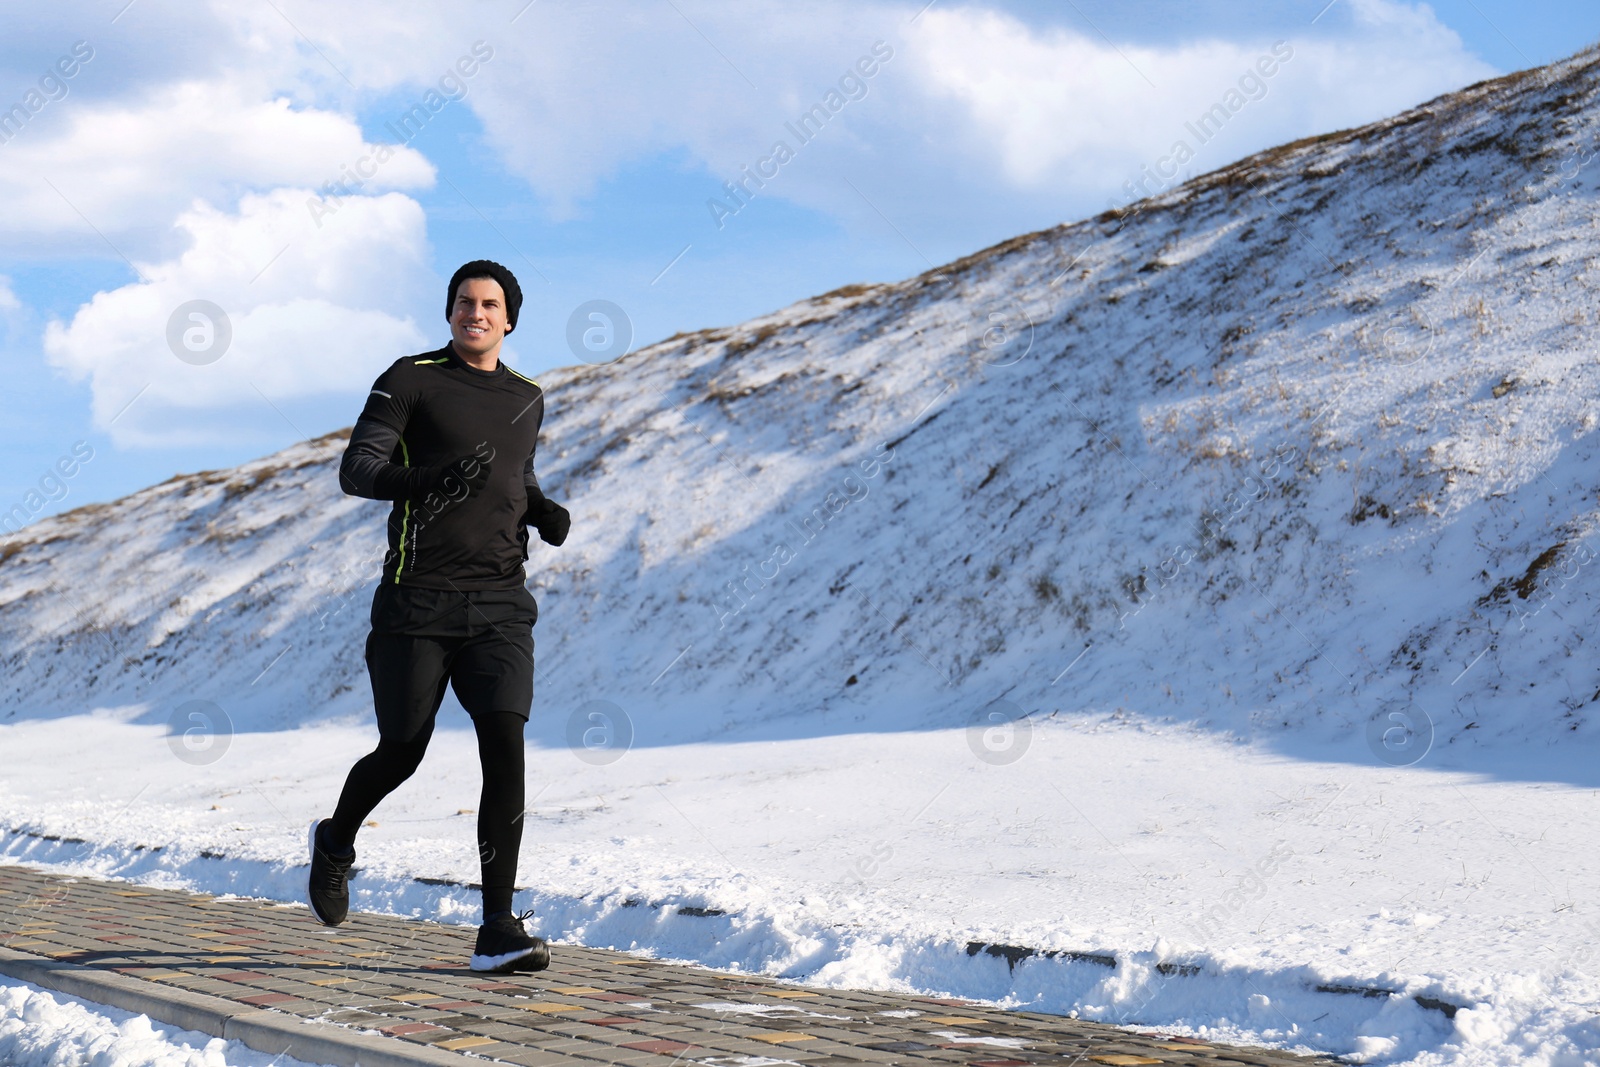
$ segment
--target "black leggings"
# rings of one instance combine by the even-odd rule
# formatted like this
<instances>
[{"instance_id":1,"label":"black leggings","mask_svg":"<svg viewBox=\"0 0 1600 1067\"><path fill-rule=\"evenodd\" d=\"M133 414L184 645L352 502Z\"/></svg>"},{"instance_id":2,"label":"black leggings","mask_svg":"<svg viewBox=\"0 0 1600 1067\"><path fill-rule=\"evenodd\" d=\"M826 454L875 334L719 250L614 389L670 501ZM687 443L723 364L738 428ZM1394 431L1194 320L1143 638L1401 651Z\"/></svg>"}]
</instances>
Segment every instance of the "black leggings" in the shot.
<instances>
[{"instance_id":1,"label":"black leggings","mask_svg":"<svg viewBox=\"0 0 1600 1067\"><path fill-rule=\"evenodd\" d=\"M511 910L522 832L525 797L524 730L526 719L513 711L493 711L473 716L484 783L478 811L478 834L485 916ZM381 800L412 775L420 764L433 731L436 711L408 741L380 740L376 749L359 760L350 772L327 830L334 846L352 848L359 829Z\"/></svg>"}]
</instances>

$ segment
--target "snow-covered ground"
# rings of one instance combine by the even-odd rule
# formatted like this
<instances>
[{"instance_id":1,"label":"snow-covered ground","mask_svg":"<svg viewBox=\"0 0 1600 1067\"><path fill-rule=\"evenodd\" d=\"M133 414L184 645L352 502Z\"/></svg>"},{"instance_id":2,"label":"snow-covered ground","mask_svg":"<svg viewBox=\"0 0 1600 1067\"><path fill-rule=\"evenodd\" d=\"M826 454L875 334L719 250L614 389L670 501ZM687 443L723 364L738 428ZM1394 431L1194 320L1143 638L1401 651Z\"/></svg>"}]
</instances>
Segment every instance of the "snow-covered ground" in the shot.
<instances>
[{"instance_id":1,"label":"snow-covered ground","mask_svg":"<svg viewBox=\"0 0 1600 1067\"><path fill-rule=\"evenodd\" d=\"M740 326L673 338L615 362L550 374L540 480L574 510L573 538L559 551L536 545L528 572L541 604L531 814L522 877L551 934L811 980L917 988L1403 1064L1600 1063L1600 820L1594 819L1600 674L1584 650L1600 616L1594 281L1600 260L1600 65L1589 55L1471 88L1374 127L1282 147L1104 218L1024 237L901 284L842 289ZM371 741L361 642L385 509L338 494L336 434L235 469L191 475L0 538L0 747L6 856L201 888L293 898L304 821L330 808L346 767ZM363 837L359 904L470 922L471 893L415 880L469 881L476 777L466 736L443 730L427 764ZM968 942L1037 950L1015 965Z\"/></svg>"},{"instance_id":2,"label":"snow-covered ground","mask_svg":"<svg viewBox=\"0 0 1600 1067\"><path fill-rule=\"evenodd\" d=\"M1368 1054L1378 1061L1501 1063L1600 1046L1592 974L1600 938L1587 888L1600 879L1592 790L1440 769L1287 757L1181 725L1135 725L1115 714L1044 719L997 738L958 729L639 747L600 765L561 747L534 753L519 906L534 906L547 936L832 984L930 991L1239 1040ZM295 900L302 881L304 823L330 808L344 768L371 743L370 730L329 725L236 735L221 760L200 767L177 760L166 728L97 715L14 725L4 737L11 768L0 801L0 823L75 841L13 833L0 846L10 859L176 886ZM470 727L456 710L416 777L382 807L361 840L354 906L474 924L476 761ZM966 946L972 942L1115 956L1118 966L1040 956L1017 963ZM1316 992L1316 985L1391 989L1390 998ZM66 737L73 738L73 783L63 783L59 760ZM1155 963L1197 966L1198 974L1160 974ZM1415 997L1461 1007L1453 1021ZM723 912L715 916L675 914L673 905Z\"/></svg>"},{"instance_id":3,"label":"snow-covered ground","mask_svg":"<svg viewBox=\"0 0 1600 1067\"><path fill-rule=\"evenodd\" d=\"M279 1067L303 1067L301 1060L259 1053L235 1041L229 1041L151 1021L147 1016L110 1008L0 977L0 1062L9 1067Z\"/></svg>"}]
</instances>

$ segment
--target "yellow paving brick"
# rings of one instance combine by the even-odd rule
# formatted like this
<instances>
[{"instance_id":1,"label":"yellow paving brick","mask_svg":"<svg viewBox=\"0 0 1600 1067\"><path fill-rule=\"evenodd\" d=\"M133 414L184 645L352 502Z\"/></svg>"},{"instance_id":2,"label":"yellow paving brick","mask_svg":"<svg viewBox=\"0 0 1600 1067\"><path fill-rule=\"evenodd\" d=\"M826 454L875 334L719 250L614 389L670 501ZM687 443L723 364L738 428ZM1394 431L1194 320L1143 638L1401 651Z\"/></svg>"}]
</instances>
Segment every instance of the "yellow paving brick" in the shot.
<instances>
[{"instance_id":1,"label":"yellow paving brick","mask_svg":"<svg viewBox=\"0 0 1600 1067\"><path fill-rule=\"evenodd\" d=\"M344 965L341 961L316 959L312 958L300 958L295 961L297 966L329 967L330 966L336 967Z\"/></svg>"},{"instance_id":2,"label":"yellow paving brick","mask_svg":"<svg viewBox=\"0 0 1600 1067\"><path fill-rule=\"evenodd\" d=\"M585 986L575 986L573 987L553 987L549 990L559 994L568 995L582 995L606 992L606 990Z\"/></svg>"},{"instance_id":3,"label":"yellow paving brick","mask_svg":"<svg viewBox=\"0 0 1600 1067\"><path fill-rule=\"evenodd\" d=\"M408 1002L419 1003L434 1000L439 1000L444 999L441 995L420 993L410 993L412 994L394 995L388 996L386 999L404 1003Z\"/></svg>"},{"instance_id":4,"label":"yellow paving brick","mask_svg":"<svg viewBox=\"0 0 1600 1067\"><path fill-rule=\"evenodd\" d=\"M797 991L777 991L764 994L776 998L804 998L817 997L819 994L813 992Z\"/></svg>"},{"instance_id":5,"label":"yellow paving brick","mask_svg":"<svg viewBox=\"0 0 1600 1067\"><path fill-rule=\"evenodd\" d=\"M1141 1065L1160 1065L1164 1061L1154 1058L1128 1054L1106 1054L1089 1057L1092 1061L1112 1067L1141 1067Z\"/></svg>"},{"instance_id":6,"label":"yellow paving brick","mask_svg":"<svg viewBox=\"0 0 1600 1067\"><path fill-rule=\"evenodd\" d=\"M580 1013L592 1010L581 1005L558 1003L560 1002L534 1002L526 1004L517 1004L513 1006L523 1010L527 1010L547 1014Z\"/></svg>"},{"instance_id":7,"label":"yellow paving brick","mask_svg":"<svg viewBox=\"0 0 1600 1067\"><path fill-rule=\"evenodd\" d=\"M452 1051L479 1047L483 1045L498 1043L493 1039L481 1036L471 1036L435 1043L435 1047L446 1049Z\"/></svg>"},{"instance_id":8,"label":"yellow paving brick","mask_svg":"<svg viewBox=\"0 0 1600 1067\"><path fill-rule=\"evenodd\" d=\"M210 963L252 962L252 957L233 955L223 955L221 956L207 956L207 962Z\"/></svg>"},{"instance_id":9,"label":"yellow paving brick","mask_svg":"<svg viewBox=\"0 0 1600 1067\"><path fill-rule=\"evenodd\" d=\"M806 1034L782 1031L751 1035L754 1039L774 1044L784 1044L815 1040L815 1036Z\"/></svg>"},{"instance_id":10,"label":"yellow paving brick","mask_svg":"<svg viewBox=\"0 0 1600 1067\"><path fill-rule=\"evenodd\" d=\"M1202 1044L1157 1044L1156 1047L1167 1051L1192 1052L1209 1048L1210 1047Z\"/></svg>"},{"instance_id":11,"label":"yellow paving brick","mask_svg":"<svg viewBox=\"0 0 1600 1067\"><path fill-rule=\"evenodd\" d=\"M313 979L307 979L308 984L319 986L327 986L351 982L356 979L345 976L336 976L327 978Z\"/></svg>"},{"instance_id":12,"label":"yellow paving brick","mask_svg":"<svg viewBox=\"0 0 1600 1067\"><path fill-rule=\"evenodd\" d=\"M6 947L17 949L25 949L31 947L36 947L48 944L48 942L33 940L17 941L6 942Z\"/></svg>"}]
</instances>

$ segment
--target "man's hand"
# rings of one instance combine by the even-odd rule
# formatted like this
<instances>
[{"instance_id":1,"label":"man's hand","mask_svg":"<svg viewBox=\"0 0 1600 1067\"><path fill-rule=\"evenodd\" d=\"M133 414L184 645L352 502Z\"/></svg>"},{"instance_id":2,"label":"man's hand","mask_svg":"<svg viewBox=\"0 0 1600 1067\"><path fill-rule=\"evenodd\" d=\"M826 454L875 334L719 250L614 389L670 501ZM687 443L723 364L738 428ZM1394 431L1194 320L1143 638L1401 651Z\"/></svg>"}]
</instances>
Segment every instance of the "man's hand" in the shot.
<instances>
[{"instance_id":1,"label":"man's hand","mask_svg":"<svg viewBox=\"0 0 1600 1067\"><path fill-rule=\"evenodd\" d=\"M553 546L559 546L565 541L571 526L570 514L565 508L544 496L537 490L530 488L527 493L528 507L523 518L523 524L535 527L543 541Z\"/></svg>"},{"instance_id":2,"label":"man's hand","mask_svg":"<svg viewBox=\"0 0 1600 1067\"><path fill-rule=\"evenodd\" d=\"M491 469L490 463L474 455L467 455L445 464L441 464L426 469L427 475L421 488L423 497L438 494L454 499L466 499L481 490L487 483Z\"/></svg>"}]
</instances>

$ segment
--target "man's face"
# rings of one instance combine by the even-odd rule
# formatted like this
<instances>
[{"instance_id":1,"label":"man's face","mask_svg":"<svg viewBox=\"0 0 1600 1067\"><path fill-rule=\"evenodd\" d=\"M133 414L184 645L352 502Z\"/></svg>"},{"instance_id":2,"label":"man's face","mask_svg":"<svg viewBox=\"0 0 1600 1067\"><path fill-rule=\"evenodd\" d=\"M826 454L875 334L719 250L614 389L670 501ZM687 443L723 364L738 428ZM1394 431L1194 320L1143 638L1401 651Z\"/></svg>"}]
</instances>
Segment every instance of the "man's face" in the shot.
<instances>
[{"instance_id":1,"label":"man's face","mask_svg":"<svg viewBox=\"0 0 1600 1067\"><path fill-rule=\"evenodd\" d=\"M458 285L450 320L453 341L458 350L468 355L483 356L497 352L507 332L505 297L499 282L489 278L468 278Z\"/></svg>"}]
</instances>

